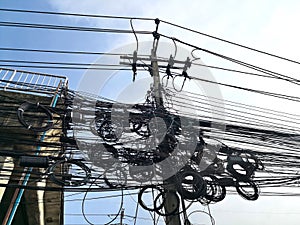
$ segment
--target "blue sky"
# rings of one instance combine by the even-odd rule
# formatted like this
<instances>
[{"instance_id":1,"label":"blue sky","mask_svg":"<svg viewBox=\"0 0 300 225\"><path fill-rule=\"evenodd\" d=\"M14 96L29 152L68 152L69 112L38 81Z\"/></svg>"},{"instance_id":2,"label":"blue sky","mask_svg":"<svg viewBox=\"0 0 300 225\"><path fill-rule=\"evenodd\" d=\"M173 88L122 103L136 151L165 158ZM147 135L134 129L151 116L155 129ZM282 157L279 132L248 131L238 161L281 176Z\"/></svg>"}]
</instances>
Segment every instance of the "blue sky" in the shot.
<instances>
[{"instance_id":1,"label":"blue sky","mask_svg":"<svg viewBox=\"0 0 300 225\"><path fill-rule=\"evenodd\" d=\"M94 14L159 18L245 45L293 59L298 60L300 49L300 33L297 29L297 24L300 20L299 9L300 5L298 1L271 0L261 1L257 0L251 1L225 0L199 1L193 0L181 1L177 0L157 1L110 1L80 1L62 0L41 1L1 0L0 8L9 8ZM92 33L69 31L59 31L0 27L0 47L47 49L109 52L118 47L135 42L134 35L126 35L99 33ZM298 224L300 217L300 211L297 206L298 197L261 197L255 202L246 201L237 196L227 196L225 200L211 207L212 212L218 224L226 225L239 224L247 225L260 224ZM270 69L284 73L294 77L298 77L300 67L293 64L284 62L205 38L177 29L163 25L161 28L163 32L199 46ZM117 20L98 20L16 13L0 12L1 21L25 22L78 26L89 26L105 28L119 28L130 29L130 23ZM286 83L271 82L254 78L247 78L240 75L223 74L217 71L212 71L214 78L221 82L232 83L258 89L300 96L297 87ZM231 100L293 113L299 114L299 104L273 100L263 97L222 88L222 93L225 99ZM57 55L44 53L37 54L0 51L0 59L10 59L91 63L102 58L95 56ZM57 70L41 69L37 71L69 76L70 82L70 87L74 89L78 86L85 71L73 70ZM202 60L207 64L233 66L204 54L200 54ZM154 25L148 22L134 22L136 29L153 29ZM89 213L98 211L95 204L103 206L104 201L91 204ZM126 207L130 214L135 202L129 199ZM74 212L80 213L80 204L73 204ZM76 217L69 219L73 224L82 220ZM139 36L140 41L148 39L143 36ZM147 221L142 222L146 225Z\"/></svg>"}]
</instances>

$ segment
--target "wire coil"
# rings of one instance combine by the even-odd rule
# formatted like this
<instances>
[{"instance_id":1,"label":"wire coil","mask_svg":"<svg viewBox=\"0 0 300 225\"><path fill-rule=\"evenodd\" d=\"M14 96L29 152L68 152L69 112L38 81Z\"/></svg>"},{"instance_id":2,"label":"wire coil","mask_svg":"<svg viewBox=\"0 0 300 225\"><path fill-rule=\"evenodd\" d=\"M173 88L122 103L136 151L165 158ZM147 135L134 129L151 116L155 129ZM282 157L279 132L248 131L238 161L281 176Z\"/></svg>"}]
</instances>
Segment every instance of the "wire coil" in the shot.
<instances>
[{"instance_id":1,"label":"wire coil","mask_svg":"<svg viewBox=\"0 0 300 225\"><path fill-rule=\"evenodd\" d=\"M53 117L51 112L44 106L38 103L36 103L24 102L24 103L20 105L17 111L17 116L20 123L26 128L35 132L44 132L51 129L53 126ZM39 111L44 112L42 113L46 114L47 119L45 120L46 124L45 126L36 126L26 121L24 117L24 112L31 110Z\"/></svg>"}]
</instances>

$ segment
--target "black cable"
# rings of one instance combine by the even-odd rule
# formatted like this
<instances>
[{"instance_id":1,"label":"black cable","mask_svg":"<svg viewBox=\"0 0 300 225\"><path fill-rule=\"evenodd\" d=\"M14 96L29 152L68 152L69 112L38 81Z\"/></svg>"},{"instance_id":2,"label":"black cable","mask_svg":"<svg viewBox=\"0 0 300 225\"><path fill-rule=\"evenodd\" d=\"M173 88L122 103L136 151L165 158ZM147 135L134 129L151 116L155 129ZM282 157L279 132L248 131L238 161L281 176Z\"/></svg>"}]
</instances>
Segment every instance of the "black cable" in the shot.
<instances>
[{"instance_id":1,"label":"black cable","mask_svg":"<svg viewBox=\"0 0 300 225\"><path fill-rule=\"evenodd\" d=\"M176 215L176 211L178 211L180 204L180 200L176 192L172 191L163 191L156 196L154 200L154 205L155 211L158 215L163 216L167 216ZM164 206L166 202L166 198L165 196L166 194L170 195L171 193L173 196L175 201L172 202L172 209L169 211L168 212L165 206L164 211L165 212L160 211L163 209L160 206ZM159 200L161 196L163 199L162 204L161 202L159 206L158 207L157 204Z\"/></svg>"},{"instance_id":2,"label":"black cable","mask_svg":"<svg viewBox=\"0 0 300 225\"><path fill-rule=\"evenodd\" d=\"M227 43L233 45L250 50L256 52L270 56L280 59L290 62L298 64L300 64L300 62L283 57L273 54L263 51L253 48L240 44L233 42L220 38L217 37L212 35L206 34L202 32L197 31L186 27L175 24L167 21L162 20L160 21L169 25L173 26L189 31L205 36L213 39Z\"/></svg>"},{"instance_id":3,"label":"black cable","mask_svg":"<svg viewBox=\"0 0 300 225\"><path fill-rule=\"evenodd\" d=\"M120 68L104 67L92 67L94 66L87 67L83 67L65 66L41 66L27 65L9 64L0 64L0 67L11 67L16 68L14 67L21 68L32 68L49 69L55 69L72 70L113 70L124 71L128 71L132 69L127 68L123 68L126 66L120 66Z\"/></svg>"},{"instance_id":4,"label":"black cable","mask_svg":"<svg viewBox=\"0 0 300 225\"><path fill-rule=\"evenodd\" d=\"M124 201L124 197L123 190L121 187L121 201L118 212L108 223L105 223L105 225L108 225L114 222L118 217L121 213L123 207ZM91 225L95 225L95 224L90 222L86 216L85 212L84 211L84 205L86 198L87 194L89 191L88 189L85 193L84 198L82 200L82 214L84 217L85 221L89 223Z\"/></svg>"},{"instance_id":5,"label":"black cable","mask_svg":"<svg viewBox=\"0 0 300 225\"><path fill-rule=\"evenodd\" d=\"M244 182L237 181L236 186L236 190L241 196L247 200L249 200L253 201L258 199L259 195L258 188L256 184L252 181L248 180L250 181ZM249 188L249 187L253 189L253 193L252 193L246 190ZM244 189L245 188L247 189Z\"/></svg>"},{"instance_id":6,"label":"black cable","mask_svg":"<svg viewBox=\"0 0 300 225\"><path fill-rule=\"evenodd\" d=\"M164 192L163 191L159 186L155 185L147 185L143 187L142 187L138 194L138 202L141 206L143 208L148 211L152 211L159 210L163 208L163 204L158 205L160 206L155 206L155 203L153 207L154 208L151 208L145 204L145 203L142 198L143 195L146 191L148 189L156 190L160 193Z\"/></svg>"},{"instance_id":7,"label":"black cable","mask_svg":"<svg viewBox=\"0 0 300 225\"><path fill-rule=\"evenodd\" d=\"M50 111L44 106L38 103L32 103L26 102L22 104L21 104L18 109L17 112L17 116L20 123L26 128L35 132L44 132L52 128L53 126L53 117ZM32 108L38 112L40 110L41 110L45 113L47 118L45 126L37 127L33 124L28 123L24 118L24 112L25 112Z\"/></svg>"},{"instance_id":8,"label":"black cable","mask_svg":"<svg viewBox=\"0 0 300 225\"><path fill-rule=\"evenodd\" d=\"M182 41L176 38L161 34L161 36L162 36L169 39L174 40L180 43L193 48L207 53L213 55L227 60L243 66L259 71L273 76L277 76L287 78L289 82L300 85L299 84L300 80L294 78L278 73L259 67L243 62L226 56L203 48L201 48L192 44Z\"/></svg>"},{"instance_id":9,"label":"black cable","mask_svg":"<svg viewBox=\"0 0 300 225\"><path fill-rule=\"evenodd\" d=\"M227 146L239 146L239 148L231 148L232 151L241 151L248 147L242 143L247 140L249 150L262 157L262 161L266 168L266 171L257 171L257 178L253 180L256 183L263 187L282 186L290 187L296 184L298 178L293 175L297 172L297 162L299 155L297 152L298 149L297 144L297 138L295 141L283 133L273 132L271 134L269 130L264 130L265 126L259 129L251 129L248 127L241 127L240 124L233 126L229 124L229 128L226 132L226 138L232 140L229 144L226 142ZM283 151L279 144L279 140L289 147ZM267 148L263 146L257 147L260 143L259 141L263 141L263 143L267 145ZM219 155L225 159L227 153L223 152ZM70 149L70 152L74 150L74 154L79 154L79 151L75 149ZM87 101L93 102L92 100L83 95L83 98ZM208 136L204 138L211 140L215 138L214 136ZM223 177L228 175L227 171L225 174L221 174L218 176ZM275 179L266 179L269 172L271 177ZM70 95L74 94L76 93L70 90ZM261 176L265 174L265 178ZM283 127L282 130L287 129ZM92 108L91 110L96 110ZM102 184L100 183L96 185Z\"/></svg>"},{"instance_id":10,"label":"black cable","mask_svg":"<svg viewBox=\"0 0 300 225\"><path fill-rule=\"evenodd\" d=\"M70 62L62 62L44 61L38 61L20 60L16 60L0 59L0 62L9 63L18 63L35 64L42 64L59 65L63 65L76 66L80 65L81 66L92 66L90 67L97 66L116 67L120 67L120 65L118 64L110 64L92 63L94 62L88 63Z\"/></svg>"},{"instance_id":11,"label":"black cable","mask_svg":"<svg viewBox=\"0 0 300 225\"><path fill-rule=\"evenodd\" d=\"M48 168L47 172L49 175L49 179L54 183L63 186L81 186L86 184L89 180L91 176L91 171L82 161L71 159L73 160L59 160L57 161L52 165ZM80 168L80 171L84 171L83 176L77 176L70 174L65 174L65 169L69 170L71 169L72 171L72 165L75 165ZM62 174L56 174L57 168L59 168L62 167Z\"/></svg>"},{"instance_id":12,"label":"black cable","mask_svg":"<svg viewBox=\"0 0 300 225\"><path fill-rule=\"evenodd\" d=\"M286 95L280 94L264 91L248 88L238 86L234 85L227 84L225 83L217 82L209 80L196 77L190 76L193 79L205 82L216 84L224 86L233 88L242 90L256 93L270 96L283 99L289 100L297 102L300 102L300 98L299 97Z\"/></svg>"},{"instance_id":13,"label":"black cable","mask_svg":"<svg viewBox=\"0 0 300 225\"><path fill-rule=\"evenodd\" d=\"M189 100L193 100L193 102L209 106L209 107L200 106L194 108L198 110L198 107L200 108L200 107L204 109L213 109L217 112L221 113L218 115L222 115L227 117L228 114L231 118L231 116L236 116L232 118L251 118L249 117L241 115L246 113L249 115L267 119L273 119L277 121L284 122L288 122L294 124L299 124L300 126L300 123L296 122L297 118L290 118L285 115L280 115L280 118L272 117L272 113L268 113L267 115L258 114L247 111L247 112L241 110L235 109L224 108L225 109L224 113L222 110L215 110L215 108L218 108L217 106L209 102L217 102L214 100L210 100L204 99L198 98L200 97L194 99L187 95L181 98L177 101L177 97L174 101L180 103L185 103ZM259 121L269 123L269 121L265 121L261 119L254 118L255 121ZM231 112L241 113L240 114L236 114ZM285 128L287 128L287 125L285 125ZM282 117L285 116L283 120ZM187 106L190 108L193 108L191 107ZM219 108L221 109L222 109L222 107Z\"/></svg>"},{"instance_id":14,"label":"black cable","mask_svg":"<svg viewBox=\"0 0 300 225\"><path fill-rule=\"evenodd\" d=\"M248 110L253 110L259 112L267 113L269 114L276 115L276 114L281 117L286 116L284 117L289 116L287 117L294 119L292 120L297 120L300 115L296 114L293 114L285 112L275 110L261 107L259 107L243 103L236 102L228 100L216 98L217 97L208 96L198 93L197 94L192 92L186 91L182 91L190 95L193 95L197 97L195 98L199 98L199 96L209 99L208 101L218 102L218 101L227 106L230 105L230 106L244 108ZM212 99L214 100L211 100ZM296 118L293 118L294 117Z\"/></svg>"},{"instance_id":15,"label":"black cable","mask_svg":"<svg viewBox=\"0 0 300 225\"><path fill-rule=\"evenodd\" d=\"M55 12L38 11L30 10L10 9L5 9L1 8L0 11L28 13L46 14L53 15L65 15L70 16L91 17L99 18L120 19L125 19L150 20L154 20L153 18L133 17L113 16L102 15L84 14L73 13ZM243 45L233 42L211 35L201 32L182 26L166 21L160 19L161 22L189 31L214 39L227 43L240 47L253 51L264 54L284 60L295 63L300 64L298 61L296 61L283 57L263 51Z\"/></svg>"},{"instance_id":16,"label":"black cable","mask_svg":"<svg viewBox=\"0 0 300 225\"><path fill-rule=\"evenodd\" d=\"M131 30L102 28L90 27L69 26L56 25L48 24L39 24L25 23L21 23L4 21L0 21L0 26L9 27L29 28L44 29L60 30L67 31L82 31L91 32L110 33L116 33L121 34L119 33L128 34L133 33ZM148 31L135 31L135 33L140 34L152 34L152 32Z\"/></svg>"},{"instance_id":17,"label":"black cable","mask_svg":"<svg viewBox=\"0 0 300 225\"><path fill-rule=\"evenodd\" d=\"M133 22L132 24L133 19L130 19L130 24L131 28L136 40L136 52L138 52L139 44L137 34L133 26Z\"/></svg>"},{"instance_id":18,"label":"black cable","mask_svg":"<svg viewBox=\"0 0 300 225\"><path fill-rule=\"evenodd\" d=\"M97 55L109 55L114 56L127 55L124 53L113 53L99 52L81 51L76 51L60 50L56 50L38 49L18 48L0 47L0 50L5 51L15 51L32 52L47 53L64 54L75 54Z\"/></svg>"},{"instance_id":19,"label":"black cable","mask_svg":"<svg viewBox=\"0 0 300 225\"><path fill-rule=\"evenodd\" d=\"M25 13L41 14L56 15L70 16L87 17L101 18L108 19L123 19L130 20L128 19L145 20L154 20L153 18L137 17L132 17L116 16L104 15L88 14L70 13L64 12L60 12L42 11L30 10L16 9L0 8L0 11L12 12Z\"/></svg>"},{"instance_id":20,"label":"black cable","mask_svg":"<svg viewBox=\"0 0 300 225\"><path fill-rule=\"evenodd\" d=\"M277 79L282 80L289 81L290 79L278 77L270 76L272 75L261 74L250 72L243 71L232 69L221 67L208 65L197 63L192 63L192 65L207 67L208 68L221 70L231 72L242 74L254 76L269 78Z\"/></svg>"},{"instance_id":21,"label":"black cable","mask_svg":"<svg viewBox=\"0 0 300 225\"><path fill-rule=\"evenodd\" d=\"M93 225L87 218L85 212L85 203L87 195L90 190L90 189L94 183L95 183L97 179L98 179L103 175L99 175L99 177L95 179L94 179L93 183L92 181L85 193L82 200L81 211L83 216L85 220L88 224Z\"/></svg>"}]
</instances>

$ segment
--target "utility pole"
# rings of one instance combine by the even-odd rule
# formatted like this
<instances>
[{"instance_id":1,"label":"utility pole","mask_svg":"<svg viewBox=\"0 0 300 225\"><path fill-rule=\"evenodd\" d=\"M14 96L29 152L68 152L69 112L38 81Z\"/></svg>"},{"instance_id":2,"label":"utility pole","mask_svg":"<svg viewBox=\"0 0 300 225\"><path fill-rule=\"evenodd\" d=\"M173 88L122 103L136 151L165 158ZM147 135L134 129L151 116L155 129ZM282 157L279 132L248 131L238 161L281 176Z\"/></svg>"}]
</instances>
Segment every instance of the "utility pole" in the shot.
<instances>
[{"instance_id":1,"label":"utility pole","mask_svg":"<svg viewBox=\"0 0 300 225\"><path fill-rule=\"evenodd\" d=\"M132 62L120 62L120 64L127 65L133 65L134 76L133 80L135 80L136 71L136 67L140 66L144 66L144 64L139 65L136 61L142 60L144 63L150 60L151 64L151 75L153 78L153 96L155 103L156 108L163 108L164 106L162 90L160 79L159 68L158 62L168 63L172 59L173 63L185 65L187 64L187 62L174 60L171 55L170 60L161 59L157 59L157 55L156 55L158 44L159 35L155 31L153 35L154 35L153 49L152 48L151 53L150 59L146 57L138 57L137 51L134 50L133 57L127 56L120 56L121 59L129 60ZM177 196L176 189L175 185L164 180L165 187L163 196L165 200L164 203L164 208L165 212L170 212L179 204ZM165 217L166 225L181 225L181 222L179 212L179 207L174 213L174 215L169 215ZM169 170L166 165L161 168L163 173ZM176 67L176 69L185 69L185 67Z\"/></svg>"},{"instance_id":2,"label":"utility pole","mask_svg":"<svg viewBox=\"0 0 300 225\"><path fill-rule=\"evenodd\" d=\"M154 88L153 95L154 99L156 108L163 108L164 106L162 90L160 79L158 62L168 63L168 60L158 59L156 55L157 50L157 46L158 40L154 40L153 48L151 51L151 55L150 59L148 58L138 57L137 52L134 52L133 57L127 56L122 56L119 58L127 60L132 60L136 67L140 65L136 63L139 59L145 62L150 60L151 64L151 75L153 78L153 90ZM163 182L166 186L164 190L164 199L165 197L164 205L165 212L169 212L173 211L174 207L179 204L178 202L176 190L175 185L166 181ZM181 222L179 214L179 209L177 209L173 215L166 216L165 220L167 225L181 225ZM165 166L161 168L163 173L170 169ZM185 65L187 63L183 61L173 61L176 63ZM134 65L129 62L120 62L120 64L127 65ZM175 67L178 69L184 69L184 67ZM141 66L145 66L142 63ZM137 69L135 68L134 72Z\"/></svg>"},{"instance_id":3,"label":"utility pole","mask_svg":"<svg viewBox=\"0 0 300 225\"><path fill-rule=\"evenodd\" d=\"M162 93L161 89L161 85L159 72L159 68L156 54L158 45L158 41L159 37L154 39L153 50L152 48L151 55L151 64L153 80L154 92L154 97L156 104L156 108L163 108L164 106ZM165 187L165 192L164 197L165 199L164 204L164 208L166 212L170 212L174 206L174 205L178 204L176 197L176 188L171 184L165 181L163 182L167 184L167 187ZM174 215L166 216L165 220L166 224L167 225L181 225L181 223L179 213L179 208L175 211ZM163 172L171 168L166 168L162 167L162 174Z\"/></svg>"}]
</instances>

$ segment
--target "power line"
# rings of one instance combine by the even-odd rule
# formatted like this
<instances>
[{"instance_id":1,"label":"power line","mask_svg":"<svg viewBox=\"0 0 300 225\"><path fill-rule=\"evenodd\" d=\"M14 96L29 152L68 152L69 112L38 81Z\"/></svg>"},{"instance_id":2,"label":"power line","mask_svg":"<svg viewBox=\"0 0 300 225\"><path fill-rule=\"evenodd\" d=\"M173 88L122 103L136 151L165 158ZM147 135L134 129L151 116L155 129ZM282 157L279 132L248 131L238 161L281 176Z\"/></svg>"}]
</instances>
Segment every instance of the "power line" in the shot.
<instances>
[{"instance_id":1,"label":"power line","mask_svg":"<svg viewBox=\"0 0 300 225\"><path fill-rule=\"evenodd\" d=\"M119 63L118 65L114 64L114 65L109 64L89 63L68 62L58 62L42 61L38 61L18 60L14 60L0 59L0 62L7 63L17 63L36 64L42 64L59 65L78 66L92 66L90 67L101 66L116 67L120 68L120 67ZM254 73L243 71L236 70L220 67L205 65L206 64L193 63L193 65L206 67L209 68L221 70L231 72L243 74L248 75L258 76L270 78L274 78L272 76L261 74ZM286 80L287 79L279 78L275 78L276 79ZM116 55L123 55L121 54L113 54ZM105 54L104 52L103 55ZM1 51L1 47L0 49Z\"/></svg>"},{"instance_id":2,"label":"power line","mask_svg":"<svg viewBox=\"0 0 300 225\"><path fill-rule=\"evenodd\" d=\"M0 67L9 67L26 68L32 68L49 69L56 69L73 70L88 70L86 69L95 70L110 70L131 71L131 68L127 68L121 67L117 68L107 67L94 67L92 66L88 67L84 67L66 66L43 66L25 65L7 64L0 64Z\"/></svg>"},{"instance_id":3,"label":"power line","mask_svg":"<svg viewBox=\"0 0 300 225\"><path fill-rule=\"evenodd\" d=\"M289 81L289 79L283 79L285 78L270 76L272 75L261 74L250 72L243 71L232 69L221 67L214 66L210 65L207 65L199 63L192 63L192 65L201 66L213 69L221 70L231 72L242 74L254 76L256 76L270 78L278 79L283 80Z\"/></svg>"},{"instance_id":4,"label":"power line","mask_svg":"<svg viewBox=\"0 0 300 225\"><path fill-rule=\"evenodd\" d=\"M242 90L250 92L252 92L256 93L270 96L278 98L280 98L293 101L300 102L300 98L299 97L287 95L270 92L254 89L243 87L235 85L228 84L214 81L200 78L189 75L189 78L205 82L210 83L217 84L219 85L228 87ZM172 73L175 74L178 76L181 76L181 74L177 73Z\"/></svg>"},{"instance_id":5,"label":"power line","mask_svg":"<svg viewBox=\"0 0 300 225\"><path fill-rule=\"evenodd\" d=\"M272 71L247 63L244 62L215 52L202 48L201 48L197 46L183 41L176 38L161 34L161 36L175 41L185 45L193 48L207 53L224 59L251 69L265 73L275 77L286 78L288 79L286 80L292 83L300 85L298 84L300 81L300 80L294 78L289 76Z\"/></svg>"},{"instance_id":6,"label":"power line","mask_svg":"<svg viewBox=\"0 0 300 225\"><path fill-rule=\"evenodd\" d=\"M111 56L120 55L127 55L124 53L112 53L100 52L82 51L77 51L61 50L57 50L39 49L17 48L1 47L0 50L5 51L15 51L32 52L47 53L64 54L77 54L82 55L80 54L87 55L113 55Z\"/></svg>"},{"instance_id":7,"label":"power line","mask_svg":"<svg viewBox=\"0 0 300 225\"><path fill-rule=\"evenodd\" d=\"M47 29L59 30L72 31L79 31L92 32L111 33L123 33L128 34L133 33L133 30L115 29L102 28L90 27L70 26L66 26L47 24L41 24L25 23L21 23L4 21L0 21L0 26L12 27L25 28ZM148 31L135 31L135 33L140 34L152 34L152 32Z\"/></svg>"},{"instance_id":8,"label":"power line","mask_svg":"<svg viewBox=\"0 0 300 225\"><path fill-rule=\"evenodd\" d=\"M228 84L219 82L217 82L209 80L196 77L194 77L190 76L190 78L201 81L211 83L220 85L233 88L242 90L252 92L257 93L274 97L284 99L293 101L300 102L300 98L295 96L286 95L275 93L265 91L254 89L244 87L233 85Z\"/></svg>"},{"instance_id":9,"label":"power line","mask_svg":"<svg viewBox=\"0 0 300 225\"><path fill-rule=\"evenodd\" d=\"M132 19L139 20L154 20L153 18L139 17L134 17L116 16L104 15L88 14L70 13L63 12L43 11L30 10L12 9L4 8L0 8L0 11L12 12L23 13L25 13L41 14L56 15L69 16L86 17L90 17L108 19L124 19L128 20Z\"/></svg>"},{"instance_id":10,"label":"power line","mask_svg":"<svg viewBox=\"0 0 300 225\"><path fill-rule=\"evenodd\" d=\"M181 29L182 29L199 34L219 41L223 42L240 47L249 50L263 54L274 57L280 59L290 62L298 64L300 64L300 62L284 57L279 56L275 54L269 53L265 51L259 50L258 49L247 46L234 42L223 39L218 37L201 32L193 29L189 28L173 23L167 21L161 20L161 22L169 25L177 27Z\"/></svg>"},{"instance_id":11,"label":"power line","mask_svg":"<svg viewBox=\"0 0 300 225\"><path fill-rule=\"evenodd\" d=\"M108 64L92 63L88 63L70 62L60 62L42 61L38 61L20 60L10 60L4 59L6 60L0 59L0 62L9 63L19 63L36 64L45 64L56 65L60 65L79 66L77 65L86 66L99 66L116 67L116 66L119 67L121 66L118 64ZM121 67L125 67L127 66L123 66Z\"/></svg>"},{"instance_id":12,"label":"power line","mask_svg":"<svg viewBox=\"0 0 300 225\"><path fill-rule=\"evenodd\" d=\"M99 18L110 19L119 19L134 20L132 19L139 20L154 20L152 21L156 20L152 18L140 17L136 17L114 16L106 15L86 14L74 13L58 12L44 11L28 10L16 9L0 8L0 11L12 12L21 13L31 13L38 14L59 15L68 16L89 17ZM279 56L275 54L269 53L265 51L260 50L234 42L208 34L189 28L170 22L163 20L159 20L163 23L182 29L195 33L223 42L243 48L263 54L277 58L294 63L299 64L300 64L300 62L284 57Z\"/></svg>"}]
</instances>

